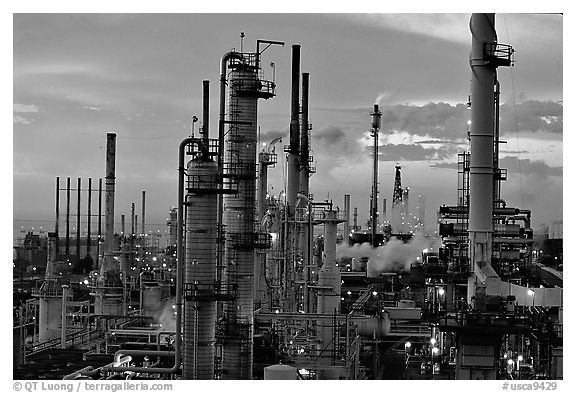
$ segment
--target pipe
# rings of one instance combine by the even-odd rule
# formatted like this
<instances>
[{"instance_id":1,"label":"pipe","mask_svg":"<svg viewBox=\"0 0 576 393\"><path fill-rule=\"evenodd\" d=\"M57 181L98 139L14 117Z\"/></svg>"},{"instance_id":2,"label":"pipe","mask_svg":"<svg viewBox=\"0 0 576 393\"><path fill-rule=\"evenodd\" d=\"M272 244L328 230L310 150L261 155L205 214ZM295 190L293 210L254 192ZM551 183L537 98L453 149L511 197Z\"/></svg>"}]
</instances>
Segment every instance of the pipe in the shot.
<instances>
[{"instance_id":1,"label":"pipe","mask_svg":"<svg viewBox=\"0 0 576 393\"><path fill-rule=\"evenodd\" d=\"M67 301L69 285L62 285L62 303L61 318L62 322L61 329L61 348L64 349L66 348L66 336L67 332L66 319L66 315Z\"/></svg>"},{"instance_id":2,"label":"pipe","mask_svg":"<svg viewBox=\"0 0 576 393\"><path fill-rule=\"evenodd\" d=\"M177 265L176 280L176 307L175 348L174 352L170 351L152 351L130 350L123 350L116 352L116 357L123 354L157 356L170 356L175 353L175 363L173 367L169 368L133 367L104 367L104 371L132 371L144 373L166 373L171 374L175 373L179 370L182 360L181 352L182 340L182 331L181 327L182 323L182 284L184 259L183 236L184 177L185 172L184 163L185 149L187 145L197 143L200 147L201 141L196 138L186 138L180 143L179 150L178 184L177 241L177 256L176 261Z\"/></svg>"}]
</instances>

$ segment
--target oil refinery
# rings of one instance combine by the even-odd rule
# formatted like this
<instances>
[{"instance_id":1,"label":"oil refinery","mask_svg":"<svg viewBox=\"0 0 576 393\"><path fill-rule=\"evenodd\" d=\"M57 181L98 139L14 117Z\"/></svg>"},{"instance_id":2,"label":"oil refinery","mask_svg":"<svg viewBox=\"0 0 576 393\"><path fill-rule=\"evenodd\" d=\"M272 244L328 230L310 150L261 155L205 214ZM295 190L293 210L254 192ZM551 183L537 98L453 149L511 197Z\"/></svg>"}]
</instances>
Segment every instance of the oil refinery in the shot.
<instances>
[{"instance_id":1,"label":"oil refinery","mask_svg":"<svg viewBox=\"0 0 576 393\"><path fill-rule=\"evenodd\" d=\"M26 233L23 243L15 247L13 290L13 380L283 380L563 380L563 292L561 223L551 229L547 250L537 244L532 210L509 203L503 184L511 175L501 165L500 98L509 86L500 85L498 71L515 65L515 47L498 41L494 14L471 14L468 58L461 59L470 75L469 123L461 126L469 147L457 153L457 186L449 192L458 197L439 206L426 205L427 196L405 180L411 168L381 163L382 126L391 116L378 102L365 110L371 168L370 185L361 191L367 200L353 200L350 190L343 189L344 198L319 197L310 181L319 167L332 165L314 158L311 93L314 74L302 70L306 60L300 44L259 38L251 52L242 32L241 50L221 50L218 81L196 80L203 112L190 123L189 135L170 147L179 164L167 175L177 182L177 189L164 189L177 203L173 206L151 206L151 194L143 178L140 193L127 214L118 208L117 190L122 184L116 149L131 142L108 130L101 131L98 142L106 172L79 177L54 178L54 220L42 234ZM290 95L289 137L260 138L259 107L281 94ZM149 231L151 208L166 211L166 242ZM286 184L280 193L272 192L271 177L283 171ZM29 258L42 258L43 268L29 268L17 262ZM291 64L279 64L274 56L277 51L291 51ZM290 92L279 91L277 79L290 79ZM543 251L556 257L556 264L545 263ZM386 183L393 191L388 200L380 188ZM220 106L209 107L214 90ZM360 225L359 216L369 216L365 226ZM438 221L425 220L433 210ZM273 75L263 71L271 63Z\"/></svg>"}]
</instances>

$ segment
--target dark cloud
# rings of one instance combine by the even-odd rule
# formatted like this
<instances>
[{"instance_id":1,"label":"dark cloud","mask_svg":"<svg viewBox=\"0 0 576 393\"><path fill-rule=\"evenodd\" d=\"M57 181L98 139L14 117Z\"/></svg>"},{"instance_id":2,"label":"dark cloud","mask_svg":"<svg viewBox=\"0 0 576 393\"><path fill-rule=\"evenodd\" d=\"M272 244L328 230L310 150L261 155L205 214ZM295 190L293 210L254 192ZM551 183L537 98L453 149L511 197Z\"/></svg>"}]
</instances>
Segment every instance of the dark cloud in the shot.
<instances>
[{"instance_id":1,"label":"dark cloud","mask_svg":"<svg viewBox=\"0 0 576 393\"><path fill-rule=\"evenodd\" d=\"M312 139L323 145L331 146L340 144L345 140L346 136L345 132L341 129L333 126L328 127L319 129L320 130L315 130L311 133Z\"/></svg>"},{"instance_id":2,"label":"dark cloud","mask_svg":"<svg viewBox=\"0 0 576 393\"><path fill-rule=\"evenodd\" d=\"M452 157L458 149L456 149L450 146L443 146L439 148L425 148L418 144L387 144L379 147L380 159L382 161L416 161L439 160L443 160Z\"/></svg>"},{"instance_id":3,"label":"dark cloud","mask_svg":"<svg viewBox=\"0 0 576 393\"><path fill-rule=\"evenodd\" d=\"M438 103L429 103L423 106L405 105L404 104L385 107L382 111L382 128L383 132L404 131L415 135L436 137L449 140L460 139L466 136L466 125L469 118L469 113L465 104L458 104L454 106L447 103L440 102Z\"/></svg>"},{"instance_id":4,"label":"dark cloud","mask_svg":"<svg viewBox=\"0 0 576 393\"><path fill-rule=\"evenodd\" d=\"M269 142L276 138L280 137L287 142L288 140L289 134L288 130L270 130L266 131L262 131L260 134L260 140L263 142Z\"/></svg>"},{"instance_id":5,"label":"dark cloud","mask_svg":"<svg viewBox=\"0 0 576 393\"><path fill-rule=\"evenodd\" d=\"M501 116L500 130L502 134L511 133L518 131L525 131L536 132L541 131L558 134L562 134L563 130L563 106L559 103L551 101L543 101L529 100L518 104L503 104L500 108L500 118Z\"/></svg>"},{"instance_id":6,"label":"dark cloud","mask_svg":"<svg viewBox=\"0 0 576 393\"><path fill-rule=\"evenodd\" d=\"M543 179L549 176L563 176L563 168L550 166L544 162L539 160L519 159L516 157L508 156L506 157L500 158L499 163L500 168L506 169L509 174L520 174L530 176L536 176ZM435 168L458 169L457 163L435 163L429 167Z\"/></svg>"}]
</instances>

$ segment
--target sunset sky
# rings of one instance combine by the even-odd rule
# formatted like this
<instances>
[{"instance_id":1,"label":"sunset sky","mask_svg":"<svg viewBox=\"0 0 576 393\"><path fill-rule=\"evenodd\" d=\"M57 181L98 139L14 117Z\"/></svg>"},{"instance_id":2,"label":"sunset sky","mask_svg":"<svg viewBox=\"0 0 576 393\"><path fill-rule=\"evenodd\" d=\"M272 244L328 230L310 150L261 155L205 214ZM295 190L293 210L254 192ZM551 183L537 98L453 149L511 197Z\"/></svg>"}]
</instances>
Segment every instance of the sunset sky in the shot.
<instances>
[{"instance_id":1,"label":"sunset sky","mask_svg":"<svg viewBox=\"0 0 576 393\"><path fill-rule=\"evenodd\" d=\"M466 131L470 112L466 105L470 91L470 14L430 14L344 13L332 14L256 13L95 14L14 14L13 22L13 215L15 231L39 225L52 231L55 219L55 178L82 178L86 187L88 177L104 178L106 132L117 132L117 224L121 213L129 216L132 201L140 208L141 191L146 189L148 229L165 231L168 211L176 203L177 146L190 132L191 117L202 115L202 80L210 79L211 137L217 136L219 63L222 56L232 49L240 50L240 32L244 32L243 50L254 51L257 39L285 41L285 47L272 46L263 53L264 77L273 79L271 62L275 63L276 98L258 101L261 143L282 135L286 145L290 120L290 89L291 45L301 44L301 71L310 73L310 116L313 154L317 173L311 177L311 191L317 200L328 198L343 207L343 194L351 194L351 207L358 207L362 226L368 217L371 178L370 131L372 105L378 102L383 113L380 143L380 195L391 203L395 164L402 165L403 186L411 186L411 195L423 194L426 199L427 227L433 227L439 205L456 203L457 187L456 154L469 148ZM501 86L501 167L508 169L508 180L503 185L503 197L509 206L532 210L534 228L563 216L563 16L558 14L496 13L498 41L515 47L515 67L498 69ZM279 154L279 164L270 171L271 192L278 194L284 189L284 158Z\"/></svg>"}]
</instances>

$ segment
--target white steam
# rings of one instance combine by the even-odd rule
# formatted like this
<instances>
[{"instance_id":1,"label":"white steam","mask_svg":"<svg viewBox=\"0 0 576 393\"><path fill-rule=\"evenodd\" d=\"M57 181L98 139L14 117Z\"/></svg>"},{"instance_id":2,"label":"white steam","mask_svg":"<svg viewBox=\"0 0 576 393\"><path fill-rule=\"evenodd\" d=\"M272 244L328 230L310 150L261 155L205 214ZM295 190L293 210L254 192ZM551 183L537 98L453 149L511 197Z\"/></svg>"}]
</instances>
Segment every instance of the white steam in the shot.
<instances>
[{"instance_id":1,"label":"white steam","mask_svg":"<svg viewBox=\"0 0 576 393\"><path fill-rule=\"evenodd\" d=\"M158 323L162 325L162 330L167 331L175 331L176 325L174 299L170 299L162 303L163 307L160 313L154 316Z\"/></svg>"},{"instance_id":2,"label":"white steam","mask_svg":"<svg viewBox=\"0 0 576 393\"><path fill-rule=\"evenodd\" d=\"M411 240L405 243L393 236L388 243L374 249L369 243L350 245L340 243L337 247L337 257L351 257L355 258L368 257L367 272L367 276L374 277L383 272L398 272L402 270L409 270L411 264L415 262L416 258L420 257L423 249L430 248L437 250L439 243L438 239L424 237L424 235L417 233Z\"/></svg>"}]
</instances>

